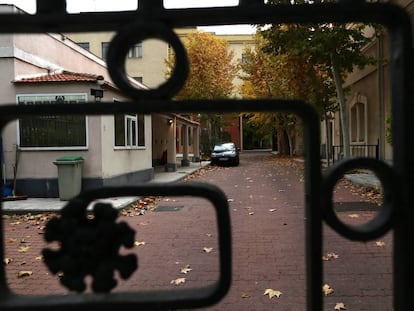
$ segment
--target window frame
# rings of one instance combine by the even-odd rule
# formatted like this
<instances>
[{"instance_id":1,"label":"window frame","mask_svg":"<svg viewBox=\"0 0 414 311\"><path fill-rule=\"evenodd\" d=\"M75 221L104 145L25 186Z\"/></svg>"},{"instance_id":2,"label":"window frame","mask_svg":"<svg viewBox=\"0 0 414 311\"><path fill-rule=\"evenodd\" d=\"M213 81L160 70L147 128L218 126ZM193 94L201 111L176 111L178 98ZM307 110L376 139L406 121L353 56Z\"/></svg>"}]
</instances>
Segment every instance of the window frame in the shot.
<instances>
[{"instance_id":1,"label":"window frame","mask_svg":"<svg viewBox=\"0 0 414 311\"><path fill-rule=\"evenodd\" d=\"M135 114L131 113L129 114L117 114L113 115L113 126L114 124L113 141L114 149L119 150L132 149L139 150L146 149L145 130L145 114ZM123 116L123 135L124 145L117 145L117 131L116 118L118 117ZM141 137L140 135L140 129L144 130ZM141 144L140 139L142 137L143 141ZM139 124L141 120L142 124Z\"/></svg>"},{"instance_id":2,"label":"window frame","mask_svg":"<svg viewBox=\"0 0 414 311\"><path fill-rule=\"evenodd\" d=\"M101 58L105 60L106 60L109 48L110 42L101 42Z\"/></svg>"},{"instance_id":3,"label":"window frame","mask_svg":"<svg viewBox=\"0 0 414 311\"><path fill-rule=\"evenodd\" d=\"M359 94L357 94L354 99L349 109L350 141L352 145L362 145L367 143L368 137L368 131L367 116L368 118L367 109L367 97Z\"/></svg>"},{"instance_id":4,"label":"window frame","mask_svg":"<svg viewBox=\"0 0 414 311\"><path fill-rule=\"evenodd\" d=\"M88 115L85 115L85 146L64 146L60 147L56 146L50 147L33 147L35 146L29 147L21 146L20 119L16 119L16 132L18 147L20 150L31 151L50 151L73 150L89 150L89 128ZM54 96L52 97L65 96L79 96L83 97L83 102L79 102L78 104L86 103L88 98L87 93L25 93L23 94L16 94L16 105L20 105L19 98L24 96L29 97L43 97L41 96L47 97Z\"/></svg>"},{"instance_id":5,"label":"window frame","mask_svg":"<svg viewBox=\"0 0 414 311\"><path fill-rule=\"evenodd\" d=\"M129 59L138 59L143 57L143 46L142 41L136 43L128 50L127 57Z\"/></svg>"}]
</instances>

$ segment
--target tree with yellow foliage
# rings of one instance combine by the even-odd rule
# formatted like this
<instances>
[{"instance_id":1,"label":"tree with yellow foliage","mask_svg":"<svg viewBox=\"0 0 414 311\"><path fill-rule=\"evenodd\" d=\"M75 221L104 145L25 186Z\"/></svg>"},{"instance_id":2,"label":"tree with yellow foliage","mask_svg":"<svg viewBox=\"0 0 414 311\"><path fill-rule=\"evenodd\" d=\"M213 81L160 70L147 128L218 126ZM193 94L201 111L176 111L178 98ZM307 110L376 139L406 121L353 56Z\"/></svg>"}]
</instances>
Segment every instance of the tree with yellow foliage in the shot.
<instances>
[{"instance_id":1,"label":"tree with yellow foliage","mask_svg":"<svg viewBox=\"0 0 414 311\"><path fill-rule=\"evenodd\" d=\"M219 99L229 98L233 95L234 87L233 82L236 77L238 69L236 64L233 60L235 52L228 50L228 42L210 33L202 32L195 32L189 34L184 40L184 44L187 53L189 64L189 75L185 84L175 98L179 99ZM200 115L201 122L210 130L209 142L201 142L210 146L204 148L211 148L214 144L223 139L222 129L226 118L219 114ZM174 67L174 55L170 55L172 56L166 61L168 69L167 75Z\"/></svg>"}]
</instances>

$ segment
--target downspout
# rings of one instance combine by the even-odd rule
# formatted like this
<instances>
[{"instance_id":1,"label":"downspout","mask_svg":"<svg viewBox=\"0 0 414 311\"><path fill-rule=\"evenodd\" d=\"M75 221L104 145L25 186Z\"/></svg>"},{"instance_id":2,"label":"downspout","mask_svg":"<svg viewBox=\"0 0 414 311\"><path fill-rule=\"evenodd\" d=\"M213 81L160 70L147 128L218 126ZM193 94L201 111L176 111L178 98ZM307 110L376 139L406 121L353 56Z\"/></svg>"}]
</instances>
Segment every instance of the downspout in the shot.
<instances>
[{"instance_id":1,"label":"downspout","mask_svg":"<svg viewBox=\"0 0 414 311\"><path fill-rule=\"evenodd\" d=\"M378 103L378 139L379 155L379 159L385 159L385 142L384 127L385 121L384 110L384 76L382 60L383 60L383 40L381 32L376 32L377 42L377 57L378 61L377 68L378 73L377 76L377 89L378 95L377 93Z\"/></svg>"}]
</instances>

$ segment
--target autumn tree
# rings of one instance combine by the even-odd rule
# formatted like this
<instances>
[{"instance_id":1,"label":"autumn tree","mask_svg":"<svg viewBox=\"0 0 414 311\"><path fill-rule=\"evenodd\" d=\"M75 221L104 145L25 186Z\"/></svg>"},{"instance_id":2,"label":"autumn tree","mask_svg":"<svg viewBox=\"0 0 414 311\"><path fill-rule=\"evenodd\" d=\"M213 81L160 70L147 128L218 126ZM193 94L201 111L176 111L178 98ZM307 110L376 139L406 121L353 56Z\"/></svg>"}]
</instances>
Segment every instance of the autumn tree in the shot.
<instances>
[{"instance_id":1,"label":"autumn tree","mask_svg":"<svg viewBox=\"0 0 414 311\"><path fill-rule=\"evenodd\" d=\"M361 69L367 65L373 63L374 59L364 54L363 49L372 39L365 35L366 25L355 24L323 23L321 24L276 24L261 26L259 30L266 43L263 50L267 53L274 55L288 55L299 58L308 63L312 64L320 69L326 76L326 78L333 81L336 88L336 98L339 105L344 152L345 157L350 157L350 143L344 91L343 87L343 83L347 75L356 67ZM278 0L269 0L267 5L282 4L299 4L321 2L317 1L298 0L294 1Z\"/></svg>"},{"instance_id":2,"label":"autumn tree","mask_svg":"<svg viewBox=\"0 0 414 311\"><path fill-rule=\"evenodd\" d=\"M229 50L227 42L210 33L202 32L195 32L189 34L185 40L184 44L187 52L190 70L188 78L185 84L176 97L178 99L219 99L228 98L232 96L234 89L233 82L237 73L237 67L233 60L234 56L234 52ZM214 145L222 136L221 131L225 118L220 114L201 115L201 122L205 121L210 130L210 145ZM169 72L173 69L174 61L173 54L167 61L167 65Z\"/></svg>"},{"instance_id":3,"label":"autumn tree","mask_svg":"<svg viewBox=\"0 0 414 311\"><path fill-rule=\"evenodd\" d=\"M333 90L329 85L329 80L325 79L318 67L312 65L297 56L285 54L268 53L263 50L266 45L266 41L260 34L256 34L255 48L246 48L244 52L245 60L240 66L242 74L239 76L243 81L241 89L241 93L244 98L259 98L302 99L312 103L319 112L325 109L321 106L331 104L330 100L331 94L328 96L327 90ZM249 114L248 122L252 123L266 131L272 133L273 150L278 145L279 152L292 154L293 144L297 131L297 126L298 120L294 114L289 114L276 112L274 113L259 113ZM324 88L320 87L322 84L326 84Z\"/></svg>"}]
</instances>

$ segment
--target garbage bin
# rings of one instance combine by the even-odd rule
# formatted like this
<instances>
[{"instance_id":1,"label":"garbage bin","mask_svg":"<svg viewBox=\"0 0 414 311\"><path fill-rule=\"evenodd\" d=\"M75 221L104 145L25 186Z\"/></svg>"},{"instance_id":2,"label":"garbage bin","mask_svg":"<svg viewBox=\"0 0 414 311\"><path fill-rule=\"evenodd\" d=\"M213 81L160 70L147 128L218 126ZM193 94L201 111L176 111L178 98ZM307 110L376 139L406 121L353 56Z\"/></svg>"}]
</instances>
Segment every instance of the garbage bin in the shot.
<instances>
[{"instance_id":1,"label":"garbage bin","mask_svg":"<svg viewBox=\"0 0 414 311\"><path fill-rule=\"evenodd\" d=\"M57 167L58 171L58 182L59 196L60 200L64 201L69 200L81 192L82 177L82 173L83 159L81 156L64 156L57 159L53 162Z\"/></svg>"}]
</instances>

